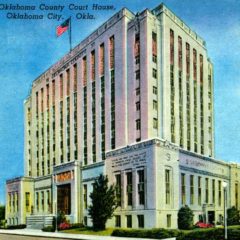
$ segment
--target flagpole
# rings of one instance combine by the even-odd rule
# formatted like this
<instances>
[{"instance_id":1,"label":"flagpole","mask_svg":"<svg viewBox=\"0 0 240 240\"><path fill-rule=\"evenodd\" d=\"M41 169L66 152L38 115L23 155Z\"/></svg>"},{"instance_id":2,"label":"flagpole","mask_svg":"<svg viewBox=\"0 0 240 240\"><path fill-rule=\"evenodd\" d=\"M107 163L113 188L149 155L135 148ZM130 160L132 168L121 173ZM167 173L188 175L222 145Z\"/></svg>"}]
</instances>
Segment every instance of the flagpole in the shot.
<instances>
[{"instance_id":1,"label":"flagpole","mask_svg":"<svg viewBox=\"0 0 240 240\"><path fill-rule=\"evenodd\" d=\"M70 53L72 50L72 27L71 16L70 18L70 24L69 35L70 49Z\"/></svg>"}]
</instances>

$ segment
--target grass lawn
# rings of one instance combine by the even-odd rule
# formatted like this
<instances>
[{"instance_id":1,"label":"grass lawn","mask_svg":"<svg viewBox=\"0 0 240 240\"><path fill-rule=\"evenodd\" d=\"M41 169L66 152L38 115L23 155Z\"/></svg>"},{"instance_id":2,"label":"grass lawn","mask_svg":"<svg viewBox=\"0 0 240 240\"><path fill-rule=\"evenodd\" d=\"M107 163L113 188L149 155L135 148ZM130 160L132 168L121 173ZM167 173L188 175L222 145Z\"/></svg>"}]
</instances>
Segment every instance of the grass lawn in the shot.
<instances>
[{"instance_id":1,"label":"grass lawn","mask_svg":"<svg viewBox=\"0 0 240 240\"><path fill-rule=\"evenodd\" d=\"M75 229L64 230L60 232L75 234L79 234L94 235L107 236L111 236L112 232L113 232L114 228L107 228L106 230L100 231L94 231L90 228L77 228Z\"/></svg>"}]
</instances>

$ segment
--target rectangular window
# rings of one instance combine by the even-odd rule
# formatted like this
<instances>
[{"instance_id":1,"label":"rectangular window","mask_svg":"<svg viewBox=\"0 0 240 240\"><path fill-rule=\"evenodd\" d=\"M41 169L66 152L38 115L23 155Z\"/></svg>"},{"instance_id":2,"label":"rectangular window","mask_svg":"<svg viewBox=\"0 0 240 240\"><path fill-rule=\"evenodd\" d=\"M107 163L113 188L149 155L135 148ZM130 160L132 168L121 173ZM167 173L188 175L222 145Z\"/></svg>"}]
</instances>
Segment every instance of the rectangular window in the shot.
<instances>
[{"instance_id":1,"label":"rectangular window","mask_svg":"<svg viewBox=\"0 0 240 240\"><path fill-rule=\"evenodd\" d=\"M157 91L158 93L157 88L157 87L153 86L153 94L157 95Z\"/></svg>"},{"instance_id":2,"label":"rectangular window","mask_svg":"<svg viewBox=\"0 0 240 240\"><path fill-rule=\"evenodd\" d=\"M201 177L198 177L198 205L201 206L202 204L202 190Z\"/></svg>"},{"instance_id":3,"label":"rectangular window","mask_svg":"<svg viewBox=\"0 0 240 240\"><path fill-rule=\"evenodd\" d=\"M215 181L213 178L212 183L212 203L215 204Z\"/></svg>"},{"instance_id":4,"label":"rectangular window","mask_svg":"<svg viewBox=\"0 0 240 240\"><path fill-rule=\"evenodd\" d=\"M127 196L127 204L128 206L132 206L132 172L129 172L126 174L127 178L127 183L126 187L127 189L126 188Z\"/></svg>"},{"instance_id":5,"label":"rectangular window","mask_svg":"<svg viewBox=\"0 0 240 240\"><path fill-rule=\"evenodd\" d=\"M66 72L67 77L66 81L67 79L67 93L66 93L68 97L70 93L70 71L68 68Z\"/></svg>"},{"instance_id":6,"label":"rectangular window","mask_svg":"<svg viewBox=\"0 0 240 240\"><path fill-rule=\"evenodd\" d=\"M238 194L239 196L238 191L239 185L237 181L235 184L235 206L238 210Z\"/></svg>"},{"instance_id":7,"label":"rectangular window","mask_svg":"<svg viewBox=\"0 0 240 240\"><path fill-rule=\"evenodd\" d=\"M100 45L99 58L99 75L102 76L104 75L104 44L102 44Z\"/></svg>"},{"instance_id":8,"label":"rectangular window","mask_svg":"<svg viewBox=\"0 0 240 240\"><path fill-rule=\"evenodd\" d=\"M49 108L49 84L46 85L47 99L46 98L47 101L47 108Z\"/></svg>"},{"instance_id":9,"label":"rectangular window","mask_svg":"<svg viewBox=\"0 0 240 240\"><path fill-rule=\"evenodd\" d=\"M115 174L116 188L116 196L117 206L121 206L121 174L117 174L116 176Z\"/></svg>"},{"instance_id":10,"label":"rectangular window","mask_svg":"<svg viewBox=\"0 0 240 240\"><path fill-rule=\"evenodd\" d=\"M185 175L183 172L181 175L181 195L182 205L185 205L186 203L186 186L185 179Z\"/></svg>"},{"instance_id":11,"label":"rectangular window","mask_svg":"<svg viewBox=\"0 0 240 240\"><path fill-rule=\"evenodd\" d=\"M74 83L73 84L73 91L76 92L77 90L77 64L74 64L73 69L73 76L74 74L73 79Z\"/></svg>"},{"instance_id":12,"label":"rectangular window","mask_svg":"<svg viewBox=\"0 0 240 240\"><path fill-rule=\"evenodd\" d=\"M179 35L178 37L178 67L181 72L182 70L182 39Z\"/></svg>"},{"instance_id":13,"label":"rectangular window","mask_svg":"<svg viewBox=\"0 0 240 240\"><path fill-rule=\"evenodd\" d=\"M171 214L167 214L167 228L171 228Z\"/></svg>"},{"instance_id":14,"label":"rectangular window","mask_svg":"<svg viewBox=\"0 0 240 240\"><path fill-rule=\"evenodd\" d=\"M207 177L205 180L205 202L208 203L209 201L209 180Z\"/></svg>"},{"instance_id":15,"label":"rectangular window","mask_svg":"<svg viewBox=\"0 0 240 240\"><path fill-rule=\"evenodd\" d=\"M94 81L95 79L95 51L92 51L91 54L91 80Z\"/></svg>"},{"instance_id":16,"label":"rectangular window","mask_svg":"<svg viewBox=\"0 0 240 240\"><path fill-rule=\"evenodd\" d=\"M140 101L136 102L136 111L139 111L140 109L140 102L138 102Z\"/></svg>"},{"instance_id":17,"label":"rectangular window","mask_svg":"<svg viewBox=\"0 0 240 240\"><path fill-rule=\"evenodd\" d=\"M138 70L135 72L135 76L136 80L139 80L140 78L140 70Z\"/></svg>"},{"instance_id":18,"label":"rectangular window","mask_svg":"<svg viewBox=\"0 0 240 240\"><path fill-rule=\"evenodd\" d=\"M138 32L136 35L135 33L135 48L134 46L135 50L135 57L140 55L140 36Z\"/></svg>"},{"instance_id":19,"label":"rectangular window","mask_svg":"<svg viewBox=\"0 0 240 240\"><path fill-rule=\"evenodd\" d=\"M189 43L186 43L186 73L188 77L190 74L190 47Z\"/></svg>"},{"instance_id":20,"label":"rectangular window","mask_svg":"<svg viewBox=\"0 0 240 240\"><path fill-rule=\"evenodd\" d=\"M194 204L194 176L192 175L190 175L190 204Z\"/></svg>"},{"instance_id":21,"label":"rectangular window","mask_svg":"<svg viewBox=\"0 0 240 240\"><path fill-rule=\"evenodd\" d=\"M152 32L152 60L155 64L157 61L157 34L154 32Z\"/></svg>"},{"instance_id":22,"label":"rectangular window","mask_svg":"<svg viewBox=\"0 0 240 240\"><path fill-rule=\"evenodd\" d=\"M109 48L110 62L110 69L113 69L114 67L114 36L112 36L109 40Z\"/></svg>"},{"instance_id":23,"label":"rectangular window","mask_svg":"<svg viewBox=\"0 0 240 240\"><path fill-rule=\"evenodd\" d=\"M157 79L157 70L153 68L152 71L152 77L156 79Z\"/></svg>"},{"instance_id":24,"label":"rectangular window","mask_svg":"<svg viewBox=\"0 0 240 240\"><path fill-rule=\"evenodd\" d=\"M136 91L136 96L140 95L140 88L137 88Z\"/></svg>"},{"instance_id":25,"label":"rectangular window","mask_svg":"<svg viewBox=\"0 0 240 240\"><path fill-rule=\"evenodd\" d=\"M145 196L144 181L144 170L138 170L138 193L139 201L139 205L144 205L145 203Z\"/></svg>"},{"instance_id":26,"label":"rectangular window","mask_svg":"<svg viewBox=\"0 0 240 240\"><path fill-rule=\"evenodd\" d=\"M170 30L170 64L173 65L174 65L174 32L171 28Z\"/></svg>"},{"instance_id":27,"label":"rectangular window","mask_svg":"<svg viewBox=\"0 0 240 240\"><path fill-rule=\"evenodd\" d=\"M119 215L115 215L115 227L121 227L121 216Z\"/></svg>"},{"instance_id":28,"label":"rectangular window","mask_svg":"<svg viewBox=\"0 0 240 240\"><path fill-rule=\"evenodd\" d=\"M87 84L87 60L86 55L82 60L82 76L83 86L85 87Z\"/></svg>"},{"instance_id":29,"label":"rectangular window","mask_svg":"<svg viewBox=\"0 0 240 240\"><path fill-rule=\"evenodd\" d=\"M25 193L25 198L26 212L30 212L30 193L28 192Z\"/></svg>"},{"instance_id":30,"label":"rectangular window","mask_svg":"<svg viewBox=\"0 0 240 240\"><path fill-rule=\"evenodd\" d=\"M144 228L144 215L137 215L138 219L138 227L140 228Z\"/></svg>"},{"instance_id":31,"label":"rectangular window","mask_svg":"<svg viewBox=\"0 0 240 240\"><path fill-rule=\"evenodd\" d=\"M221 181L218 181L218 205L221 206L222 204L222 186Z\"/></svg>"},{"instance_id":32,"label":"rectangular window","mask_svg":"<svg viewBox=\"0 0 240 240\"><path fill-rule=\"evenodd\" d=\"M140 130L141 128L141 124L140 119L137 119L136 122L136 130Z\"/></svg>"},{"instance_id":33,"label":"rectangular window","mask_svg":"<svg viewBox=\"0 0 240 240\"><path fill-rule=\"evenodd\" d=\"M157 118L153 118L153 128L156 129L158 128L158 122Z\"/></svg>"},{"instance_id":34,"label":"rectangular window","mask_svg":"<svg viewBox=\"0 0 240 240\"><path fill-rule=\"evenodd\" d=\"M43 212L45 208L43 207L45 207L44 200L44 191L42 191L41 194L41 200L42 210Z\"/></svg>"},{"instance_id":35,"label":"rectangular window","mask_svg":"<svg viewBox=\"0 0 240 240\"><path fill-rule=\"evenodd\" d=\"M165 188L166 194L165 192L166 196L166 204L170 204L170 171L171 170L167 169L165 171Z\"/></svg>"},{"instance_id":36,"label":"rectangular window","mask_svg":"<svg viewBox=\"0 0 240 240\"><path fill-rule=\"evenodd\" d=\"M193 49L193 78L196 82L197 78L197 53L196 49Z\"/></svg>"},{"instance_id":37,"label":"rectangular window","mask_svg":"<svg viewBox=\"0 0 240 240\"><path fill-rule=\"evenodd\" d=\"M127 223L127 228L132 228L132 216L130 215L126 215Z\"/></svg>"},{"instance_id":38,"label":"rectangular window","mask_svg":"<svg viewBox=\"0 0 240 240\"><path fill-rule=\"evenodd\" d=\"M63 96L63 74L61 74L60 77L60 85L59 83L60 87L60 100L62 100Z\"/></svg>"},{"instance_id":39,"label":"rectangular window","mask_svg":"<svg viewBox=\"0 0 240 240\"><path fill-rule=\"evenodd\" d=\"M88 195L87 190L87 186L85 183L83 186L83 192L84 190L83 195L83 199L84 197L83 201L84 205L83 203L84 209L87 209L88 206L87 201L87 193Z\"/></svg>"},{"instance_id":40,"label":"rectangular window","mask_svg":"<svg viewBox=\"0 0 240 240\"><path fill-rule=\"evenodd\" d=\"M153 100L153 108L154 110L158 110L158 104L156 100Z\"/></svg>"}]
</instances>

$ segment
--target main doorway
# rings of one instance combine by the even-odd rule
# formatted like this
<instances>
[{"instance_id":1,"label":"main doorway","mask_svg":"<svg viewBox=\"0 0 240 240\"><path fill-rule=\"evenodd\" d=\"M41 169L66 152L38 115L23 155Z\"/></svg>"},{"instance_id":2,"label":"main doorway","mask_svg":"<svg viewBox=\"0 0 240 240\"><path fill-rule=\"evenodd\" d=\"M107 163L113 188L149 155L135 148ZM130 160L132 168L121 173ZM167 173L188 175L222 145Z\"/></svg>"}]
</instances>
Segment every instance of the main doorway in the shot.
<instances>
[{"instance_id":1,"label":"main doorway","mask_svg":"<svg viewBox=\"0 0 240 240\"><path fill-rule=\"evenodd\" d=\"M71 184L67 184L63 185L57 186L57 210L58 212L62 212L67 215L70 215L71 213Z\"/></svg>"}]
</instances>

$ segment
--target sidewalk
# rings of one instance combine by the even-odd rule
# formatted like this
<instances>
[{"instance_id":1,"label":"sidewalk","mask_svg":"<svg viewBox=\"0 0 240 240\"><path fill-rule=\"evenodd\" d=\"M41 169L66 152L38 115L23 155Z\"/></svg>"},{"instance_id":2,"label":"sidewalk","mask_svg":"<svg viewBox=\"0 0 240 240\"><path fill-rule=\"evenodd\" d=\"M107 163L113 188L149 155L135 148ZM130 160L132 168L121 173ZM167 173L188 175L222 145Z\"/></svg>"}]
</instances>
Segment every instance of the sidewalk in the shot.
<instances>
[{"instance_id":1,"label":"sidewalk","mask_svg":"<svg viewBox=\"0 0 240 240\"><path fill-rule=\"evenodd\" d=\"M7 234L16 235L27 236L31 236L48 237L60 239L62 238L67 239L72 239L91 240L129 240L129 239L134 240L138 240L141 238L129 238L119 237L105 236L89 235L77 234L59 233L61 232L56 233L48 232L44 232L40 230L30 229L26 229L8 230L4 230L0 229L0 233ZM150 239L144 238L144 240L157 240L155 239ZM175 238L169 238L166 240L175 240Z\"/></svg>"}]
</instances>

